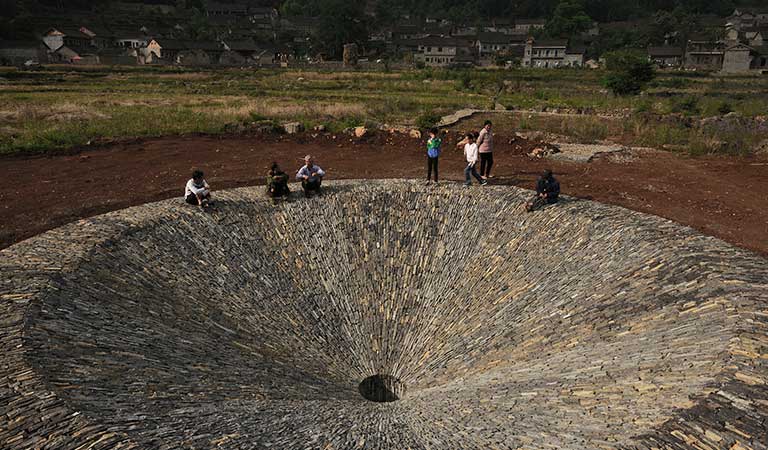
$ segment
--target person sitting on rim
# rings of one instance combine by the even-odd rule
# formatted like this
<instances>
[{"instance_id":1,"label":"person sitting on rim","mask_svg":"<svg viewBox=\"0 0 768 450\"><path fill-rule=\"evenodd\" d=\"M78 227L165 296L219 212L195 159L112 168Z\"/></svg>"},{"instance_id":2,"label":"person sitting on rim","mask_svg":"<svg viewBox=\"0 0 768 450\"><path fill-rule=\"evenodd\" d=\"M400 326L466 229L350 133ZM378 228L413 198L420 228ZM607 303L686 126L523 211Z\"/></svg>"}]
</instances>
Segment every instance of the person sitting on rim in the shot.
<instances>
[{"instance_id":1,"label":"person sitting on rim","mask_svg":"<svg viewBox=\"0 0 768 450\"><path fill-rule=\"evenodd\" d=\"M277 163L273 162L267 176L267 192L270 197L274 199L279 198L288 198L290 191L288 184L289 177L286 173L282 171Z\"/></svg>"},{"instance_id":2,"label":"person sitting on rim","mask_svg":"<svg viewBox=\"0 0 768 450\"><path fill-rule=\"evenodd\" d=\"M526 210L530 212L549 204L557 203L560 192L560 183L555 179L551 170L547 168L537 182L536 189L537 194L533 199L526 204Z\"/></svg>"},{"instance_id":3,"label":"person sitting on rim","mask_svg":"<svg viewBox=\"0 0 768 450\"><path fill-rule=\"evenodd\" d=\"M313 192L321 194L321 190L320 190L323 177L325 176L325 172L318 166L314 164L314 161L311 155L306 155L304 159L305 165L298 170L296 177L297 180L301 181L304 192L306 197L310 197Z\"/></svg>"},{"instance_id":4,"label":"person sitting on rim","mask_svg":"<svg viewBox=\"0 0 768 450\"><path fill-rule=\"evenodd\" d=\"M210 187L204 178L204 173L199 170L194 170L191 178L187 183L185 189L185 201L189 204L199 206L202 208L208 206L211 202L211 194Z\"/></svg>"}]
</instances>

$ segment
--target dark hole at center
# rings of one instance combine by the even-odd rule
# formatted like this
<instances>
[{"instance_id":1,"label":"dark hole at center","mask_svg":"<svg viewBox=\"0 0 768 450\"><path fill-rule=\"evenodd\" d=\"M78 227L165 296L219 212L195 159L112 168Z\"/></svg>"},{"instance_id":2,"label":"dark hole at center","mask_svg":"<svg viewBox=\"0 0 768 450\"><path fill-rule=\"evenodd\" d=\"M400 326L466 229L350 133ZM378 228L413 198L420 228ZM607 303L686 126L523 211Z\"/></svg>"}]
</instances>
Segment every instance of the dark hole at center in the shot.
<instances>
[{"instance_id":1,"label":"dark hole at center","mask_svg":"<svg viewBox=\"0 0 768 450\"><path fill-rule=\"evenodd\" d=\"M361 395L369 401L380 402L390 402L398 400L405 394L405 385L398 379L388 375L382 375L378 374L366 378L359 384L359 391Z\"/></svg>"}]
</instances>

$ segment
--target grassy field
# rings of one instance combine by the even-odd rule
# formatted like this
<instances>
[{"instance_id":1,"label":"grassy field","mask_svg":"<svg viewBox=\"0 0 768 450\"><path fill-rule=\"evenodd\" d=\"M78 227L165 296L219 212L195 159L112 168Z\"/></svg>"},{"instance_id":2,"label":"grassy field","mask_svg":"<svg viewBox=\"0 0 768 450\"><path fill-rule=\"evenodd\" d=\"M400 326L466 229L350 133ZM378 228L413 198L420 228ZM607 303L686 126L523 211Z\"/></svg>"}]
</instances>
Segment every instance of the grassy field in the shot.
<instances>
[{"instance_id":1,"label":"grassy field","mask_svg":"<svg viewBox=\"0 0 768 450\"><path fill-rule=\"evenodd\" d=\"M765 114L768 110L768 77L721 77L692 74L660 74L646 94L632 98L613 97L601 85L602 72L582 70L536 70L532 69L455 71L426 69L402 72L331 72L300 70L190 70L171 68L48 67L39 71L0 70L0 153L47 151L82 145L90 141L128 137L169 135L194 132L215 133L240 130L254 126L294 120L303 122L308 129L321 124L333 130L366 124L427 126L440 116L462 108L493 108L498 104L513 110L542 110L587 113L555 119L519 114L514 121L514 128L562 133L586 142L610 139L650 146L672 145L696 153L748 153L761 138L748 130L719 130L717 135L690 125L692 121L733 111L747 118Z\"/></svg>"}]
</instances>

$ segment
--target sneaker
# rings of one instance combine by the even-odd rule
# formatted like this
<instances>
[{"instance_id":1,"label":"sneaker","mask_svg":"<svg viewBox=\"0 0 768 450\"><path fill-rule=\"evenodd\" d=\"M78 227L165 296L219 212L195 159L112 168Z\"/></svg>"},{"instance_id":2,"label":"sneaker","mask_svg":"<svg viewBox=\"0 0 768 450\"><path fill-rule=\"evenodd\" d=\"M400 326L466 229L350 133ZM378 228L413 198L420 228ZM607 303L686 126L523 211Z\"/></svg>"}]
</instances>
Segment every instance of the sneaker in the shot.
<instances>
[{"instance_id":1,"label":"sneaker","mask_svg":"<svg viewBox=\"0 0 768 450\"><path fill-rule=\"evenodd\" d=\"M471 187L471 184L466 184L466 182L463 186L463 188L467 188Z\"/></svg>"},{"instance_id":2,"label":"sneaker","mask_svg":"<svg viewBox=\"0 0 768 450\"><path fill-rule=\"evenodd\" d=\"M430 185L431 183L430 179L429 181L428 179L425 183L425 185Z\"/></svg>"},{"instance_id":3,"label":"sneaker","mask_svg":"<svg viewBox=\"0 0 768 450\"><path fill-rule=\"evenodd\" d=\"M480 182L481 186L485 186L489 183L485 180L484 180Z\"/></svg>"}]
</instances>

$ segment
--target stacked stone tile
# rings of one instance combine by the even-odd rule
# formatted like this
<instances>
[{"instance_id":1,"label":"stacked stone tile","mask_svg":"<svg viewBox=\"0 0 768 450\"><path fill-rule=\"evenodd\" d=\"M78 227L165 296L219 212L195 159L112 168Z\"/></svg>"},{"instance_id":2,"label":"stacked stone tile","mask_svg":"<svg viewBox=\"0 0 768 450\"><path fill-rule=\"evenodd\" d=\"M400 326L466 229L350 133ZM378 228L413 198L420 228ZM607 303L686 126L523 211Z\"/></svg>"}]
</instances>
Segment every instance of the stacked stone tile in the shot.
<instances>
[{"instance_id":1,"label":"stacked stone tile","mask_svg":"<svg viewBox=\"0 0 768 450\"><path fill-rule=\"evenodd\" d=\"M0 301L0 448L274 448L278 449L651 448L767 449L768 443L768 273L766 260L662 219L596 203L571 199L530 215L521 211L528 192L508 187L461 189L459 185L423 186L408 181L330 182L323 197L272 205L257 187L220 192L218 205L209 214L172 199L82 220L3 250ZM398 385L400 400L380 404L360 395L360 382L377 374Z\"/></svg>"}]
</instances>

